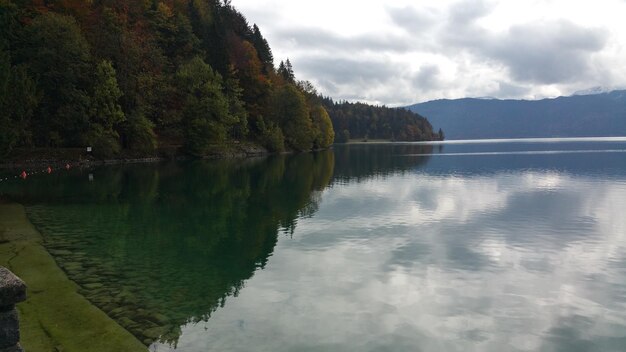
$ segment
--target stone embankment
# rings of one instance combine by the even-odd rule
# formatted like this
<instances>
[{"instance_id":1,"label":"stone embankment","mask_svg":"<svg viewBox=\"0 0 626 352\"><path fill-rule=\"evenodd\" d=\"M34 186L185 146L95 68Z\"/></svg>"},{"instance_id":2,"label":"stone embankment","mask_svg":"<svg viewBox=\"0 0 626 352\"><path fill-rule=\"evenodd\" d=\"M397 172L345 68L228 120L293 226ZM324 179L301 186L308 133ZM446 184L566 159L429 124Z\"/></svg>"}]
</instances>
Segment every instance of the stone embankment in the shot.
<instances>
[{"instance_id":1,"label":"stone embankment","mask_svg":"<svg viewBox=\"0 0 626 352\"><path fill-rule=\"evenodd\" d=\"M21 352L24 350L19 346L20 337L18 313L15 305L26 299L26 287L25 283L6 268L0 266L0 352Z\"/></svg>"},{"instance_id":2,"label":"stone embankment","mask_svg":"<svg viewBox=\"0 0 626 352\"><path fill-rule=\"evenodd\" d=\"M7 268L22 279L28 286L28 299L18 305L20 329L20 343L26 352L52 351L75 352L146 352L148 348L78 292L80 288L68 278L44 247L41 235L28 220L23 206L0 199L0 265ZM4 346L12 332L3 328L4 324L0 322L0 346ZM11 306L8 294L0 290L0 306ZM6 308L3 307L0 321L9 320L16 315L4 314ZM7 349L0 347L0 352L18 352L22 350L14 346ZM10 281L4 277L0 279L3 284Z\"/></svg>"}]
</instances>

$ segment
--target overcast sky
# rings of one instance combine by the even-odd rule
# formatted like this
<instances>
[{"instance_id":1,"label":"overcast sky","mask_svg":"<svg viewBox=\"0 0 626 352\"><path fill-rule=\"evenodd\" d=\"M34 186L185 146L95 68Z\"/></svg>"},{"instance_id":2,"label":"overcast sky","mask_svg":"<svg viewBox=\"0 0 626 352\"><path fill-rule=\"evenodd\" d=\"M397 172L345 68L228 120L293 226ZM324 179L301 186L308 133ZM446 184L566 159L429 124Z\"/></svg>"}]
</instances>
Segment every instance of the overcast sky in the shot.
<instances>
[{"instance_id":1,"label":"overcast sky","mask_svg":"<svg viewBox=\"0 0 626 352\"><path fill-rule=\"evenodd\" d=\"M286 58L290 58L298 79L311 80L321 92L334 98L384 104L394 106L443 98L484 97L536 99L564 95L596 86L621 88L626 86L626 0L487 0L483 1L415 0L327 0L305 1L281 0L233 0L232 4L246 16L249 22L258 24L273 50L276 64Z\"/></svg>"}]
</instances>

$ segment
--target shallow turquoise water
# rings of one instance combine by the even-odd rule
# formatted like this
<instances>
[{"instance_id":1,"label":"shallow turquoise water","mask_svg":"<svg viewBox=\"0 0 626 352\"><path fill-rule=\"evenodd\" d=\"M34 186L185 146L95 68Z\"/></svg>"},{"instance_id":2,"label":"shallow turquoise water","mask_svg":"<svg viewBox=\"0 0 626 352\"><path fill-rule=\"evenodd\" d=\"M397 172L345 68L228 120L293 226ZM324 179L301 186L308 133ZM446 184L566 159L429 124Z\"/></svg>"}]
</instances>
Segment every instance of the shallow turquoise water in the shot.
<instances>
[{"instance_id":1,"label":"shallow turquoise water","mask_svg":"<svg viewBox=\"0 0 626 352\"><path fill-rule=\"evenodd\" d=\"M84 295L157 351L623 351L626 341L626 140L566 141L431 144L341 145L329 152L250 160L121 166L66 171L0 184L0 191L26 204L29 216L45 236L47 247L72 279L81 285Z\"/></svg>"}]
</instances>

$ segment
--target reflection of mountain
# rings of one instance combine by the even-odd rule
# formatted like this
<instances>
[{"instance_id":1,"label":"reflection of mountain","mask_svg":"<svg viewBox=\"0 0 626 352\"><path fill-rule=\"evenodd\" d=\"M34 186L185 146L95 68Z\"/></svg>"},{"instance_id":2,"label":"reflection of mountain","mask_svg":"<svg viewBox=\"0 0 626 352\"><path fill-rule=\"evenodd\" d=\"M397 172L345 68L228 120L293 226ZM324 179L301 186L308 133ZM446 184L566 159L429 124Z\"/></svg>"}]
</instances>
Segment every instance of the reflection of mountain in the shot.
<instances>
[{"instance_id":1,"label":"reflection of mountain","mask_svg":"<svg viewBox=\"0 0 626 352\"><path fill-rule=\"evenodd\" d=\"M281 156L262 160L197 162L159 166L142 165L93 169L95 181L90 183L85 175L70 174L65 177L32 179L22 184L24 188L13 196L26 204L29 215L45 236L47 247L71 278L79 284L86 297L147 344L157 340L175 344L180 334L180 326L188 322L207 319L231 295L237 295L256 269L264 267L275 246L279 229L293 229L299 216L309 214L316 209L314 193L326 187L332 177L334 161L332 152L308 153L289 157Z\"/></svg>"},{"instance_id":2,"label":"reflection of mountain","mask_svg":"<svg viewBox=\"0 0 626 352\"><path fill-rule=\"evenodd\" d=\"M395 173L409 171L425 165L431 157L427 156L433 152L433 145L397 143L383 143L379 144L371 143L368 144L359 144L337 145L334 148L336 162L334 175L334 179L339 181L358 180L378 176L388 176Z\"/></svg>"}]
</instances>

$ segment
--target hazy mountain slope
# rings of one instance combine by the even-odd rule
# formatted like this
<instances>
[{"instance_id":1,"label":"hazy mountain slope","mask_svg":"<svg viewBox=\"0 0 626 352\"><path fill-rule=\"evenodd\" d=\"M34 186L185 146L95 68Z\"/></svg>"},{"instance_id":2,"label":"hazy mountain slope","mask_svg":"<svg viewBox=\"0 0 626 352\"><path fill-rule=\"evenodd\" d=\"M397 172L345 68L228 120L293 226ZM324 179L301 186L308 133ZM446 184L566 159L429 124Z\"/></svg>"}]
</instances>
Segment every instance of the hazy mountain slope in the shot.
<instances>
[{"instance_id":1,"label":"hazy mountain slope","mask_svg":"<svg viewBox=\"0 0 626 352\"><path fill-rule=\"evenodd\" d=\"M412 105L408 109L428 118L434 130L443 129L446 139L493 138L554 137L617 136L626 136L626 90L600 94L563 97L533 101L516 100L477 99L471 98L452 100L438 100Z\"/></svg>"}]
</instances>

